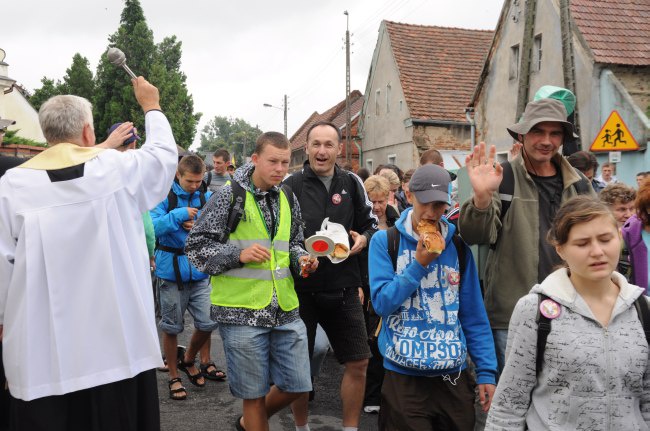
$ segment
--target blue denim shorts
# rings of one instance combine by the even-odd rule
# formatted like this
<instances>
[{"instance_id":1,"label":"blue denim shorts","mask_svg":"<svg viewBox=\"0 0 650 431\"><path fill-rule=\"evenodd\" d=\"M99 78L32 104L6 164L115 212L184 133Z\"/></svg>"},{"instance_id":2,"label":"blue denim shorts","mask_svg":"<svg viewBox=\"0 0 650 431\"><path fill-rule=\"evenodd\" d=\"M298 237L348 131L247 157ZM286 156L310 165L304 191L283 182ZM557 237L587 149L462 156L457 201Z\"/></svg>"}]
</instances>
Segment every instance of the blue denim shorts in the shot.
<instances>
[{"instance_id":1,"label":"blue denim shorts","mask_svg":"<svg viewBox=\"0 0 650 431\"><path fill-rule=\"evenodd\" d=\"M312 389L310 373L308 349L306 330L302 320L298 319L288 324L272 328L224 324L220 324L219 328L227 361L228 377L231 393L236 397L242 399L256 399L264 396L269 392L271 381L283 392L294 393L308 392Z\"/></svg>"},{"instance_id":2,"label":"blue denim shorts","mask_svg":"<svg viewBox=\"0 0 650 431\"><path fill-rule=\"evenodd\" d=\"M159 322L159 326L162 331L167 334L174 335L181 333L184 327L183 319L186 309L191 314L194 320L194 325L196 329L208 332L215 330L219 325L210 318L210 297L211 287L209 283L209 278L198 281L188 282L184 283L184 289L180 290L175 282L158 278L158 283L161 318Z\"/></svg>"}]
</instances>

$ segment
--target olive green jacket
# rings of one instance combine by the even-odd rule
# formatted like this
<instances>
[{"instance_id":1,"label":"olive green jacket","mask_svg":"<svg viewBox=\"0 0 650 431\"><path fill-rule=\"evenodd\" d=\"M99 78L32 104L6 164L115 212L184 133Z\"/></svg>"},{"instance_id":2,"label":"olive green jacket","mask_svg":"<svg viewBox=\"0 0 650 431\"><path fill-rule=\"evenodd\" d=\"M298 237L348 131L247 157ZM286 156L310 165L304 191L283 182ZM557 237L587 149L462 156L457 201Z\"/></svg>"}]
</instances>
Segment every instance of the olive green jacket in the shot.
<instances>
[{"instance_id":1,"label":"olive green jacket","mask_svg":"<svg viewBox=\"0 0 650 431\"><path fill-rule=\"evenodd\" d=\"M485 304L492 329L507 329L512 312L517 301L528 293L532 286L542 281L549 274L538 274L539 246L539 206L538 191L533 180L526 170L522 156L511 161L514 178L514 191L512 201L502 225L500 218L501 202L497 191L493 196L491 206L482 210L475 207L471 197L462 206L458 223L461 236L469 244L481 244L492 245L487 257L484 280ZM576 189L571 185L581 180L581 175L558 153L553 159L560 168L564 186L562 197L562 203L576 195ZM590 186L589 191L596 196Z\"/></svg>"}]
</instances>

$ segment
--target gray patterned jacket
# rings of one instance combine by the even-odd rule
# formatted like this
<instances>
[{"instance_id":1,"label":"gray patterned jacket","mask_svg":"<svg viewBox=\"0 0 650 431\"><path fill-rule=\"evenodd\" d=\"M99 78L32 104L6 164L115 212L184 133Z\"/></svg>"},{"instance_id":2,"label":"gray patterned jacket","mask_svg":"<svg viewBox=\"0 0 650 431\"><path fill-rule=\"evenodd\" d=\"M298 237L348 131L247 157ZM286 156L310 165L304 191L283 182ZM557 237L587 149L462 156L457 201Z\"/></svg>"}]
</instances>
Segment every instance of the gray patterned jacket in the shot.
<instances>
[{"instance_id":1,"label":"gray patterned jacket","mask_svg":"<svg viewBox=\"0 0 650 431\"><path fill-rule=\"evenodd\" d=\"M621 289L607 328L598 323L584 300L575 290L568 277L566 268L551 273L540 285L535 285L529 294L518 301L511 319L508 336L506 366L501 376L489 414L486 430L574 430L650 430L650 352L633 302L644 290L627 282L623 276L615 272L612 278ZM543 293L562 305L561 314L552 321L544 355L544 365L537 379L535 374L537 331L536 321L538 298L537 293Z\"/></svg>"}]
</instances>

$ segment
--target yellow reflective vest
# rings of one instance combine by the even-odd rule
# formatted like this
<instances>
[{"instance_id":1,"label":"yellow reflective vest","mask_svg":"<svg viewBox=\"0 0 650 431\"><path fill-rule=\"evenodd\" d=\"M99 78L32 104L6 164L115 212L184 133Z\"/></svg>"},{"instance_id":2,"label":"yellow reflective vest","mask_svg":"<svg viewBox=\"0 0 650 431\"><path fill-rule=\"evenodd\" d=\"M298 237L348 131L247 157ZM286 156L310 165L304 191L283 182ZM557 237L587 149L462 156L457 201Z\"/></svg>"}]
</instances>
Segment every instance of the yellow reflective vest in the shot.
<instances>
[{"instance_id":1,"label":"yellow reflective vest","mask_svg":"<svg viewBox=\"0 0 650 431\"><path fill-rule=\"evenodd\" d=\"M275 289L280 307L283 311L289 311L298 307L298 300L294 287L290 266L289 246L291 226L291 209L285 193L281 191L279 195L280 207L275 237L271 238L260 210L251 192L247 190L244 208L245 213L234 232L230 233L228 242L237 246L242 250L254 244L259 244L269 249L271 256L270 260L260 263L247 263L243 267L231 269L219 275L211 277L211 302L216 305L235 308L262 309L270 304Z\"/></svg>"}]
</instances>

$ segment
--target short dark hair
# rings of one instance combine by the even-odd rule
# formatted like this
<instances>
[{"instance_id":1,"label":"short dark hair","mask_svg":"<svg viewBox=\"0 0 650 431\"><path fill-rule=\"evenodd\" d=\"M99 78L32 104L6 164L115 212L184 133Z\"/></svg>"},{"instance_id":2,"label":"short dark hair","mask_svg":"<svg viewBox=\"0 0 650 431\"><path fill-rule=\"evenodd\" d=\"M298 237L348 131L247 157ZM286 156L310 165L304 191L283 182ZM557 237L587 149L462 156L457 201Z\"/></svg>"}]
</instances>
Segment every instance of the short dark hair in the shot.
<instances>
[{"instance_id":1,"label":"short dark hair","mask_svg":"<svg viewBox=\"0 0 650 431\"><path fill-rule=\"evenodd\" d=\"M357 170L356 174L365 182L365 181L370 175L370 171L369 173L368 169L362 167Z\"/></svg>"},{"instance_id":2,"label":"short dark hair","mask_svg":"<svg viewBox=\"0 0 650 431\"><path fill-rule=\"evenodd\" d=\"M584 151L578 151L574 153L567 157L567 161L576 169L584 173L585 172L593 168L594 172L598 169L598 163L596 157L592 154L588 152Z\"/></svg>"},{"instance_id":3,"label":"short dark hair","mask_svg":"<svg viewBox=\"0 0 650 431\"><path fill-rule=\"evenodd\" d=\"M419 163L420 163L420 166L431 163L439 165L443 162L443 158L440 152L436 149L428 149L422 153Z\"/></svg>"},{"instance_id":4,"label":"short dark hair","mask_svg":"<svg viewBox=\"0 0 650 431\"><path fill-rule=\"evenodd\" d=\"M339 144L342 140L341 132L340 130L334 123L325 121L318 121L310 126L307 131L306 140L308 143L309 141L309 136L312 130L317 127L322 126L328 126L332 128L336 131Z\"/></svg>"},{"instance_id":5,"label":"short dark hair","mask_svg":"<svg viewBox=\"0 0 650 431\"><path fill-rule=\"evenodd\" d=\"M277 132L265 132L257 138L254 153L258 155L262 153L264 149L267 145L271 145L279 149L286 149L290 148L290 143L284 134Z\"/></svg>"},{"instance_id":6,"label":"short dark hair","mask_svg":"<svg viewBox=\"0 0 650 431\"><path fill-rule=\"evenodd\" d=\"M227 162L231 160L231 157L228 151L222 148L219 148L221 149L217 149L213 154L213 157L221 157L224 162Z\"/></svg>"},{"instance_id":7,"label":"short dark hair","mask_svg":"<svg viewBox=\"0 0 650 431\"><path fill-rule=\"evenodd\" d=\"M189 154L182 157L179 162L177 169L180 175L182 176L186 173L197 174L203 174L205 171L205 164L202 158L193 154Z\"/></svg>"},{"instance_id":8,"label":"short dark hair","mask_svg":"<svg viewBox=\"0 0 650 431\"><path fill-rule=\"evenodd\" d=\"M380 170L376 173L380 173L382 169L389 169L393 171L398 177L400 181L401 182L403 178L403 171L397 166L393 164L387 164L383 165L380 165Z\"/></svg>"}]
</instances>

